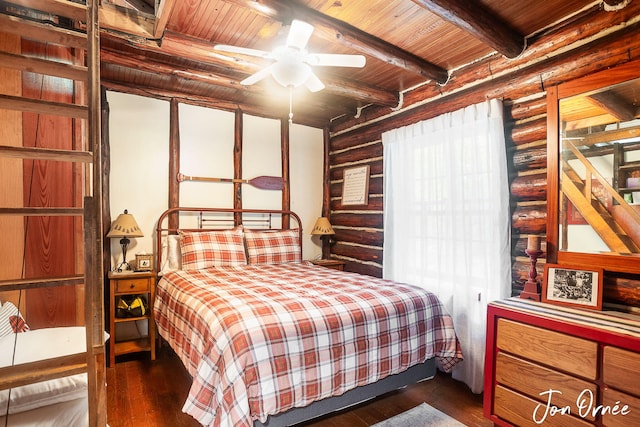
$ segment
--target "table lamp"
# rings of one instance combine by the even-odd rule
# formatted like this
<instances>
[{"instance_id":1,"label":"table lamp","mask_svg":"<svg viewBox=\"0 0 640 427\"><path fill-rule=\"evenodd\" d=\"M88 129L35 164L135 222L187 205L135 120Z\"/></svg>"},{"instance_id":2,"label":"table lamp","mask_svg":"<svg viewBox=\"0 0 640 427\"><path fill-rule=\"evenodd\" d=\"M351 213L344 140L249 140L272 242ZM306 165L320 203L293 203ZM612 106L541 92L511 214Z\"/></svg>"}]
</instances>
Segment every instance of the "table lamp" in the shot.
<instances>
[{"instance_id":1,"label":"table lamp","mask_svg":"<svg viewBox=\"0 0 640 427\"><path fill-rule=\"evenodd\" d=\"M120 243L123 254L123 261L115 267L113 271L121 272L123 270L129 270L131 269L126 259L127 249L130 242L130 237L143 237L143 234L132 214L129 214L127 210L124 210L124 213L119 215L112 225L110 230L107 235L108 238L121 238Z\"/></svg>"},{"instance_id":2,"label":"table lamp","mask_svg":"<svg viewBox=\"0 0 640 427\"><path fill-rule=\"evenodd\" d=\"M331 238L330 236L336 234L332 227L329 221L326 217L319 217L316 221L314 226L311 232L312 235L319 235L323 243L323 249L324 249L325 239L330 246L331 243ZM323 256L325 251L323 250Z\"/></svg>"}]
</instances>

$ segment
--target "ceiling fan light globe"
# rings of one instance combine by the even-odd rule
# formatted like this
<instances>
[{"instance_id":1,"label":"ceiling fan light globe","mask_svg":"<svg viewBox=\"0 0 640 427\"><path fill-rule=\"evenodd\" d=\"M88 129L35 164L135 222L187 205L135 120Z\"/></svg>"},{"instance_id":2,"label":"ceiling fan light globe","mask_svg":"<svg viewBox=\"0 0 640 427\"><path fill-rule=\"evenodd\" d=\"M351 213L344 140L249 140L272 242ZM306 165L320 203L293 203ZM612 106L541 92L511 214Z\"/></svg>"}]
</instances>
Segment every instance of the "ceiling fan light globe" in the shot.
<instances>
[{"instance_id":1,"label":"ceiling fan light globe","mask_svg":"<svg viewBox=\"0 0 640 427\"><path fill-rule=\"evenodd\" d=\"M271 69L272 77L281 85L288 88L289 86L296 87L303 85L307 80L311 74L311 70L310 66L304 63L298 62L281 61L274 64Z\"/></svg>"}]
</instances>

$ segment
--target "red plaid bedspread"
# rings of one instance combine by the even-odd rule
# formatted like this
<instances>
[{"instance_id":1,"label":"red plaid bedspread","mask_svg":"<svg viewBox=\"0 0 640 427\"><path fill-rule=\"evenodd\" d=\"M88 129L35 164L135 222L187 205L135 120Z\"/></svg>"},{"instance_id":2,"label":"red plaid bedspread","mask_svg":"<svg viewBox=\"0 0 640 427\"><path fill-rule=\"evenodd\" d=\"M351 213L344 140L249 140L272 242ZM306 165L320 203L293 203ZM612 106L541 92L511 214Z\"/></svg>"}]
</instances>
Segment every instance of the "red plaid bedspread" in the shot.
<instances>
[{"instance_id":1,"label":"red plaid bedspread","mask_svg":"<svg viewBox=\"0 0 640 427\"><path fill-rule=\"evenodd\" d=\"M251 426L255 418L264 423L268 416L327 397L341 394L351 389L403 371L434 356L441 368L448 371L463 358L452 320L436 296L419 288L356 274L338 271L304 262L275 265L251 265L169 273L160 280L157 289L154 310L158 330L176 352L193 378L193 384L183 410L206 426Z\"/></svg>"}]
</instances>

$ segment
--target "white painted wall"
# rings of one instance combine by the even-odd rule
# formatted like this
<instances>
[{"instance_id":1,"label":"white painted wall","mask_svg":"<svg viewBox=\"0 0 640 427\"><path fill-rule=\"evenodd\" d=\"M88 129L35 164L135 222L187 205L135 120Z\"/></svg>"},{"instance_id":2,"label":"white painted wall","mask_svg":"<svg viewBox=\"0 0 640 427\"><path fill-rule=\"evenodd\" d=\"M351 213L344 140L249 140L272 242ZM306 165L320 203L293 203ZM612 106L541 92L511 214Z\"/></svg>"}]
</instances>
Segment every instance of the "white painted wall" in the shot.
<instances>
[{"instance_id":1,"label":"white painted wall","mask_svg":"<svg viewBox=\"0 0 640 427\"><path fill-rule=\"evenodd\" d=\"M153 253L155 249L154 233L158 216L168 207L169 126L169 102L114 92L107 92L110 112L109 128L111 156L110 189L111 220L126 209L133 214L144 234L142 238L132 239L127 256L128 261L134 260L136 253ZM184 175L233 178L234 113L184 104L179 105L181 171ZM301 216L303 229L303 258L310 259L321 256L320 242L309 234L322 209L323 130L294 124L290 131L291 209ZM263 175L281 176L280 135L280 121L243 115L243 178L248 179ZM233 207L233 185L228 183L194 182L184 181L180 188L180 206ZM243 208L281 209L282 192L257 189L245 183L243 187ZM119 239L111 239L112 267L122 259Z\"/></svg>"},{"instance_id":2,"label":"white painted wall","mask_svg":"<svg viewBox=\"0 0 640 427\"><path fill-rule=\"evenodd\" d=\"M110 210L112 222L126 209L134 216L145 237L132 239L127 255L127 261L135 260L135 253L153 253L153 235L157 218L168 206L169 125L169 103L149 98L112 92L107 92L110 112L109 127L109 138L111 156L110 179ZM118 239L111 239L112 267L121 261L121 251Z\"/></svg>"}]
</instances>

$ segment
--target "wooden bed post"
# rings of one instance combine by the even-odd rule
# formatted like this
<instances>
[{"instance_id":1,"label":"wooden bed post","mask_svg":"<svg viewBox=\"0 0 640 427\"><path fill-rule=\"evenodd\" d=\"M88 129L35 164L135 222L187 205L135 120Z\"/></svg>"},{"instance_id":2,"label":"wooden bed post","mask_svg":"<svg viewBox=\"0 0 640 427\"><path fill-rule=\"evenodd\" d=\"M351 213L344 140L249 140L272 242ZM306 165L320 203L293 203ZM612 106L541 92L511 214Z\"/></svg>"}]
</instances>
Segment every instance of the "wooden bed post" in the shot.
<instances>
[{"instance_id":1,"label":"wooden bed post","mask_svg":"<svg viewBox=\"0 0 640 427\"><path fill-rule=\"evenodd\" d=\"M234 171L234 179L242 179L242 160L243 138L243 113L241 109L235 109L234 132L234 147L233 151ZM242 209L242 183L238 182L234 182L234 209ZM234 215L234 223L236 226L242 224L242 213L236 212Z\"/></svg>"},{"instance_id":2,"label":"wooden bed post","mask_svg":"<svg viewBox=\"0 0 640 427\"><path fill-rule=\"evenodd\" d=\"M281 119L281 145L282 167L282 177L284 180L284 187L282 191L282 210L286 211L290 210L290 185L289 181L290 175L289 161L290 141L290 124L288 120ZM283 215L282 220L282 229L290 229L290 220L289 215Z\"/></svg>"},{"instance_id":3,"label":"wooden bed post","mask_svg":"<svg viewBox=\"0 0 640 427\"><path fill-rule=\"evenodd\" d=\"M330 200L330 161L329 157L330 147L330 132L328 127L323 128L323 192L322 215L330 220L331 209ZM322 259L329 259L331 250L328 239L322 239Z\"/></svg>"},{"instance_id":4,"label":"wooden bed post","mask_svg":"<svg viewBox=\"0 0 640 427\"><path fill-rule=\"evenodd\" d=\"M169 208L179 207L179 183L176 178L180 168L180 143L179 120L179 103L176 99L172 99L170 105L170 121L169 160ZM168 228L175 229L179 228L179 214L171 214L168 220Z\"/></svg>"}]
</instances>

